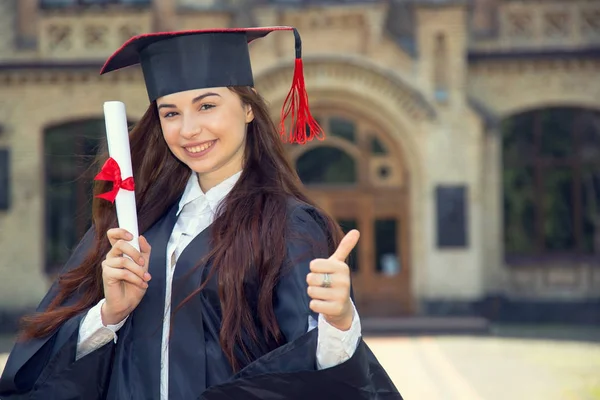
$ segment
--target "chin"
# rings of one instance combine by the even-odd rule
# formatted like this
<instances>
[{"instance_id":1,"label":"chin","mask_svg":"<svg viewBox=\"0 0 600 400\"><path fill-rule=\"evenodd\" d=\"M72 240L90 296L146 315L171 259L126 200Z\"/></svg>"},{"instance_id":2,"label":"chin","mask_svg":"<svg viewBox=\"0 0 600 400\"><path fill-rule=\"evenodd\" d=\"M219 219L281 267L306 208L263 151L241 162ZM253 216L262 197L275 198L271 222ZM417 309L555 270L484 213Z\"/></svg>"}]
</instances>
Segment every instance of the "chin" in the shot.
<instances>
[{"instance_id":1,"label":"chin","mask_svg":"<svg viewBox=\"0 0 600 400\"><path fill-rule=\"evenodd\" d=\"M193 163L188 164L188 167L193 171L198 174L204 174L208 173L213 172L217 169L213 164L209 165L205 163L191 162Z\"/></svg>"}]
</instances>

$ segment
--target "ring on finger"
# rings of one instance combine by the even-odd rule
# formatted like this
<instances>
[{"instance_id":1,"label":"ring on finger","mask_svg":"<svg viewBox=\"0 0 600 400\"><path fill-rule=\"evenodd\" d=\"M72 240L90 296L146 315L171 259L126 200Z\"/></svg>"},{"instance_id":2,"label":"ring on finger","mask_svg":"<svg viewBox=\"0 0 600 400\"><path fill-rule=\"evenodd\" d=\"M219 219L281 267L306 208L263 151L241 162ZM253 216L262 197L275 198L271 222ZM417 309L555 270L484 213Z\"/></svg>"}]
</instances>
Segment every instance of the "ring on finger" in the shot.
<instances>
[{"instance_id":1,"label":"ring on finger","mask_svg":"<svg viewBox=\"0 0 600 400\"><path fill-rule=\"evenodd\" d=\"M328 273L324 273L323 276L323 281L321 285L324 288L330 288L331 286L331 279L329 274Z\"/></svg>"}]
</instances>

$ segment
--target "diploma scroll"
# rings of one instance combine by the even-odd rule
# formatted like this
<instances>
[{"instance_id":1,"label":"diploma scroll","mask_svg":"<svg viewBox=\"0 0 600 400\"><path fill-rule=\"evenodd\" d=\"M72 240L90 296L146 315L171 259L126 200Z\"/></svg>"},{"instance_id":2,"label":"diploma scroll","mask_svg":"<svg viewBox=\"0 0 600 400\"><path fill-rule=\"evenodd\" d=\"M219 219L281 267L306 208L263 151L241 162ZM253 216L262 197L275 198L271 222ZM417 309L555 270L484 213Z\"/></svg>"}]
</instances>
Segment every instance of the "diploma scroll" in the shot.
<instances>
[{"instance_id":1,"label":"diploma scroll","mask_svg":"<svg viewBox=\"0 0 600 400\"><path fill-rule=\"evenodd\" d=\"M104 102L104 112L108 146L110 157L114 159L120 168L121 174L121 179L124 180L133 176L126 111L124 103L117 101ZM134 190L118 190L115 200L116 209L119 227L128 231L133 235L133 239L129 243L139 251L139 239L135 194Z\"/></svg>"}]
</instances>

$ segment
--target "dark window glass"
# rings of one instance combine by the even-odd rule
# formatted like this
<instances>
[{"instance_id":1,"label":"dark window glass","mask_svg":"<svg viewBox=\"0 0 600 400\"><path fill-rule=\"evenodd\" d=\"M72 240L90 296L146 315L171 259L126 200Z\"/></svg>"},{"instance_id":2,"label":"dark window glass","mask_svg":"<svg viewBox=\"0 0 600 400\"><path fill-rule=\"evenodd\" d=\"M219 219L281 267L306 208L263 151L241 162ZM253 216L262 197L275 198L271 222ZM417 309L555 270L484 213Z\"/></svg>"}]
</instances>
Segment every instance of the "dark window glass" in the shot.
<instances>
[{"instance_id":1,"label":"dark window glass","mask_svg":"<svg viewBox=\"0 0 600 400\"><path fill-rule=\"evenodd\" d=\"M534 123L542 125L540 127L541 138L539 154L545 157L568 158L574 154L574 144L573 131L576 127L577 111L570 109L554 109L550 110L539 111L535 116Z\"/></svg>"},{"instance_id":2,"label":"dark window glass","mask_svg":"<svg viewBox=\"0 0 600 400\"><path fill-rule=\"evenodd\" d=\"M104 120L90 120L81 122L65 124L47 129L44 138L45 169L46 181L45 187L46 219L46 271L51 274L56 272L66 262L74 247L91 224L91 214L92 192L94 172L92 165L99 148L105 137Z\"/></svg>"},{"instance_id":3,"label":"dark window glass","mask_svg":"<svg viewBox=\"0 0 600 400\"><path fill-rule=\"evenodd\" d=\"M503 154L504 224L505 248L507 255L598 254L600 250L600 209L597 202L600 197L600 113L589 110L565 107L557 107L531 111L510 118L503 123Z\"/></svg>"},{"instance_id":4,"label":"dark window glass","mask_svg":"<svg viewBox=\"0 0 600 400\"><path fill-rule=\"evenodd\" d=\"M359 258L359 250L360 242L354 248L350 254L347 262L349 267L350 267L351 271L355 272L359 270L358 262ZM338 222L344 233L348 233L350 231L354 229L358 229L358 225L356 220L352 219L342 219L338 221Z\"/></svg>"},{"instance_id":5,"label":"dark window glass","mask_svg":"<svg viewBox=\"0 0 600 400\"><path fill-rule=\"evenodd\" d=\"M347 140L348 142L356 143L356 129L355 124L351 121L342 118L334 117L329 120L329 133Z\"/></svg>"},{"instance_id":6,"label":"dark window glass","mask_svg":"<svg viewBox=\"0 0 600 400\"><path fill-rule=\"evenodd\" d=\"M401 268L400 260L401 260L397 245L398 241L397 234L398 222L394 219L377 219L375 222L375 263L377 272L386 275L395 275L399 273Z\"/></svg>"},{"instance_id":7,"label":"dark window glass","mask_svg":"<svg viewBox=\"0 0 600 400\"><path fill-rule=\"evenodd\" d=\"M379 139L374 135L371 138L371 153L374 155L383 155L387 154L386 148L385 147Z\"/></svg>"},{"instance_id":8,"label":"dark window glass","mask_svg":"<svg viewBox=\"0 0 600 400\"><path fill-rule=\"evenodd\" d=\"M357 181L355 160L343 151L337 148L322 146L308 151L299 157L296 165L298 174L304 184L351 184Z\"/></svg>"},{"instance_id":9,"label":"dark window glass","mask_svg":"<svg viewBox=\"0 0 600 400\"><path fill-rule=\"evenodd\" d=\"M525 253L530 253L535 251L535 207L533 167L524 167L522 168L505 168L503 176L505 192L504 195L504 227L505 251L510 254Z\"/></svg>"},{"instance_id":10,"label":"dark window glass","mask_svg":"<svg viewBox=\"0 0 600 400\"><path fill-rule=\"evenodd\" d=\"M600 166L588 166L583 170L582 175L581 195L583 204L583 246L583 250L587 253L600 254Z\"/></svg>"},{"instance_id":11,"label":"dark window glass","mask_svg":"<svg viewBox=\"0 0 600 400\"><path fill-rule=\"evenodd\" d=\"M524 113L506 120L502 123L503 137L503 155L505 164L512 165L525 163L532 160L534 156L533 121L534 114L530 113Z\"/></svg>"},{"instance_id":12,"label":"dark window glass","mask_svg":"<svg viewBox=\"0 0 600 400\"><path fill-rule=\"evenodd\" d=\"M573 171L569 168L556 168L552 169L546 169L543 178L542 201L543 229L544 245L546 250L556 250L560 251L567 250L575 249L575 230L573 218L574 214L573 199Z\"/></svg>"}]
</instances>

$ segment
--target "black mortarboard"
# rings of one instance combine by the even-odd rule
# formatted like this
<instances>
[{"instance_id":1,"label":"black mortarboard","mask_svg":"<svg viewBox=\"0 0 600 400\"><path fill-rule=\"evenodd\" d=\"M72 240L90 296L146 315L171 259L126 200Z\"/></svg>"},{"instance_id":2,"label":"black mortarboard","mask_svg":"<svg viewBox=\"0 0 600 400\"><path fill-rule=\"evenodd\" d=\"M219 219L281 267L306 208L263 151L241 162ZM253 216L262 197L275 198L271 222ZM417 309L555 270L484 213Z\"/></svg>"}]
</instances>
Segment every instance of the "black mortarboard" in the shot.
<instances>
[{"instance_id":1,"label":"black mortarboard","mask_svg":"<svg viewBox=\"0 0 600 400\"><path fill-rule=\"evenodd\" d=\"M294 27L280 26L274 27L219 29L153 33L136 36L130 39L107 60L100 72L102 74L137 64L141 65L150 101L166 95L188 90L215 87L242 86L254 86L248 43L263 37L273 31L293 31L295 39L296 60L292 87L284 103L281 115L281 135L290 143L304 143L314 138L323 139L323 132L310 113L304 81L301 53L301 40L298 31ZM285 119L291 114L292 120L292 128L288 137L285 132Z\"/></svg>"}]
</instances>

